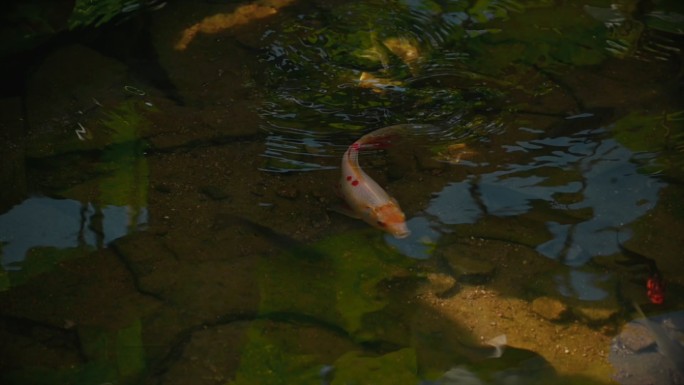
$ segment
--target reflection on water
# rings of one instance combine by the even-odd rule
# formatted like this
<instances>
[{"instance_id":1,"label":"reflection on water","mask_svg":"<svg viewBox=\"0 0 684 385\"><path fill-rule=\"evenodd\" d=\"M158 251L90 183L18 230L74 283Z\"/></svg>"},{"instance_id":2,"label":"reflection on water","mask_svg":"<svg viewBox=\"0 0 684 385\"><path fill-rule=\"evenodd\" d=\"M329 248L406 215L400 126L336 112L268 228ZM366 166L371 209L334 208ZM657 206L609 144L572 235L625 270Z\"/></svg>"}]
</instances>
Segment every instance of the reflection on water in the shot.
<instances>
[{"instance_id":1,"label":"reflection on water","mask_svg":"<svg viewBox=\"0 0 684 385\"><path fill-rule=\"evenodd\" d=\"M464 181L451 184L438 194L426 211L444 224L474 223L485 214L497 216L515 216L527 213L539 202L546 203L550 211L558 215L558 220L550 220L545 225L554 238L536 247L539 252L551 258L560 260L571 266L580 266L596 255L608 255L619 251L616 241L616 230L642 216L656 204L658 192L665 184L638 171L637 165L629 161L637 156L612 138L596 138L600 131L583 131L570 137L548 138L518 143L507 148L509 152L520 151L534 155L527 164L508 164L504 170L471 177ZM574 201L565 203L568 195Z\"/></svg>"},{"instance_id":2,"label":"reflection on water","mask_svg":"<svg viewBox=\"0 0 684 385\"><path fill-rule=\"evenodd\" d=\"M266 149L262 156L268 159L266 166L261 170L275 172L282 172L294 169L301 171L306 171L330 169L338 168L336 164L341 152L335 151L335 147L325 139L321 140L311 135L303 135L299 138L295 138L281 134L273 134L266 137ZM334 158L333 165L326 165L319 161L320 158Z\"/></svg>"},{"instance_id":3,"label":"reflection on water","mask_svg":"<svg viewBox=\"0 0 684 385\"><path fill-rule=\"evenodd\" d=\"M548 75L564 67L600 64L610 57L635 58L646 61L671 60L680 54L676 38L682 34L680 14L661 10L644 13L627 4L588 5L583 8L572 5L528 4L523 2L490 0L477 2L457 1L450 2L380 1L355 2L299 15L283 22L281 34L269 29L261 38L267 52L261 59L269 65L265 74L270 87L266 101L260 110L265 130L279 140L269 140L265 155L269 160L264 170L280 172L325 169L330 167L325 161L308 152L305 137L323 146L332 139L325 136L344 131L355 133L399 123L420 123L441 124L456 115L467 118L472 112L497 109L512 91L536 97L552 93L559 85L552 84ZM283 152L282 143L297 145ZM538 84L531 88L526 85L536 78Z\"/></svg>"},{"instance_id":4,"label":"reflection on water","mask_svg":"<svg viewBox=\"0 0 684 385\"><path fill-rule=\"evenodd\" d=\"M345 144L370 129L402 123L444 123L457 116L465 123L467 113L496 98L496 93L468 83L474 74L462 64L468 56L463 50L444 46L469 38L462 24L471 17L465 11L466 3L427 6L419 2L399 2L369 1L346 4L322 13L302 14L298 18L284 21L284 33L267 33L262 37L268 51L263 59L269 66L266 74L272 87L259 112L265 123L263 128L270 134L265 155L269 160L263 170L278 172L318 170L332 167L318 154L307 150L319 146L324 151L328 144ZM342 142L333 140L331 136L345 131L353 134ZM458 83L458 87L445 86L443 82Z\"/></svg>"},{"instance_id":5,"label":"reflection on water","mask_svg":"<svg viewBox=\"0 0 684 385\"><path fill-rule=\"evenodd\" d=\"M610 295L607 291L600 287L602 282L606 282L610 278L609 274L599 274L594 272L590 272L577 270L570 270L565 274L555 276L555 282L558 289L559 293L566 297L572 297L586 301L597 301L605 299Z\"/></svg>"},{"instance_id":6,"label":"reflection on water","mask_svg":"<svg viewBox=\"0 0 684 385\"><path fill-rule=\"evenodd\" d=\"M83 246L105 247L110 242L140 228L148 219L147 209L134 210L127 206L107 205L103 207L70 199L56 199L44 197L31 197L0 216L0 238L2 262L4 270L18 270L28 251L35 247L73 248Z\"/></svg>"},{"instance_id":7,"label":"reflection on water","mask_svg":"<svg viewBox=\"0 0 684 385\"><path fill-rule=\"evenodd\" d=\"M668 307L681 305L681 272L671 272L678 242L665 245L662 258L643 251L676 232L681 211L669 217L679 186L667 186L644 170L664 169L674 151L652 158L665 145L633 146L658 129L677 139L681 120L663 85L639 72L661 62L628 61L648 54L645 33L664 11L617 9L623 20L614 20L611 5L598 0L589 9L572 2L370 0L361 2L299 2L274 16L213 37L200 37L183 52L172 50L184 27L202 20L194 15L232 15L221 24L232 26L245 3L168 2L171 13L154 12L149 49L188 104L174 105L150 85L149 103L130 93L109 113L107 102L97 107L107 115L102 127L83 121L92 138L75 137L61 145L31 138L30 146L50 145L52 152L28 158L26 179L33 192L73 199L30 198L0 217L0 254L5 272L0 271L0 322L21 333L0 331L0 356L17 356L16 363L0 361L2 383L32 383L37 367L43 383L155 383L211 381L231 384L332 383L416 384L421 383L590 383L580 378L554 382L555 373L600 376L607 345L605 333L624 316L624 299L647 300L643 276L661 267L668 279ZM393 142L385 162L383 150L363 155L362 164L410 208L411 238L385 238L400 254L387 247L378 231L326 213L339 172L292 173L286 177L257 171L284 172L337 168L344 149L360 136L376 128L405 123L431 124L440 129ZM76 259L51 271L31 262L82 256L146 225L149 208L160 220L143 233L116 241L116 255ZM526 355L509 348L499 360L482 360L484 338L506 333L514 347L532 349ZM257 108L262 120L213 118L222 108ZM647 254L621 264L617 240L626 241L631 230L636 238L626 246ZM577 124L558 123L564 115L607 110L616 124L596 130L604 121L586 113L571 117ZM675 78L681 63L654 67ZM464 142L479 154L461 161ZM655 241L638 226L654 226ZM65 106L72 95L55 92ZM125 78L108 86L119 90ZM245 136L233 129L246 124ZM258 124L265 135L252 135ZM148 111L153 101L160 114Z\"/></svg>"},{"instance_id":8,"label":"reflection on water","mask_svg":"<svg viewBox=\"0 0 684 385\"><path fill-rule=\"evenodd\" d=\"M606 51L617 57L634 57L646 61L659 60L666 61L671 59L673 55L677 55L679 50L672 36L683 35L684 31L682 27L684 20L683 16L674 12L656 11L645 13L640 20L632 15L633 10L623 5L613 3L610 8L604 8L586 5L584 7L585 12L595 19L604 23L605 27L609 31L606 41Z\"/></svg>"},{"instance_id":9,"label":"reflection on water","mask_svg":"<svg viewBox=\"0 0 684 385\"><path fill-rule=\"evenodd\" d=\"M405 242L393 240L388 237L387 241L406 255L416 258L428 258L431 251L429 245L437 242L440 234L449 231L450 225L473 224L487 216L504 217L522 216L532 212L543 212L545 220L537 231L541 233L547 231L551 239L535 246L538 252L550 258L579 269L594 257L618 253L617 232L648 212L657 203L658 193L665 183L639 172L635 159L648 160L648 154L636 154L606 135L605 129L581 131L571 136L551 137L519 142L504 148L510 153L523 153L524 162L504 165L498 170L482 174L475 174L462 181L449 184L432 199L424 213L407 221L413 235ZM555 277L560 294L586 300L600 300L606 296L605 291L597 286L608 278L591 272L573 270L567 275Z\"/></svg>"}]
</instances>

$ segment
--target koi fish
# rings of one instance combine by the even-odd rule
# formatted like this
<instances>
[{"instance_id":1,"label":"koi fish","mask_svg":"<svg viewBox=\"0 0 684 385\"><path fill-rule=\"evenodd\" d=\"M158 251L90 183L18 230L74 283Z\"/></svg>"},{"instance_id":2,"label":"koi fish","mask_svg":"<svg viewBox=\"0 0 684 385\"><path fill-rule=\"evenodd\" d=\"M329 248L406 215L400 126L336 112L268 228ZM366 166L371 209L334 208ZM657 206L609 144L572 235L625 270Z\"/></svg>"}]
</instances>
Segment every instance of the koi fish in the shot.
<instances>
[{"instance_id":1,"label":"koi fish","mask_svg":"<svg viewBox=\"0 0 684 385\"><path fill-rule=\"evenodd\" d=\"M363 136L348 147L342 159L341 167L342 173L339 185L340 194L348 206L348 210L342 211L343 213L363 220L372 226L387 232L400 239L409 236L410 232L405 221L405 216L397 201L393 198L369 176L360 167L358 160L360 150L367 149L379 148L385 145L409 126L416 125L396 125L379 129Z\"/></svg>"}]
</instances>

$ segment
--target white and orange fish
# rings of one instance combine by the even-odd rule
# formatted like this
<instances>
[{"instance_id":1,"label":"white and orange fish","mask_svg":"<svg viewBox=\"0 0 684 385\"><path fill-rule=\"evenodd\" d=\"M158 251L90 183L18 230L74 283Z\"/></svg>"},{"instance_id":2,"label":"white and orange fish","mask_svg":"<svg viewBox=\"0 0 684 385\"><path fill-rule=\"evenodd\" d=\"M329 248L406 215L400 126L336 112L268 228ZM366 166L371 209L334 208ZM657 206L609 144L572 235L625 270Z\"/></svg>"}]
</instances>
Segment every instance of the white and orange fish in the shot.
<instances>
[{"instance_id":1,"label":"white and orange fish","mask_svg":"<svg viewBox=\"0 0 684 385\"><path fill-rule=\"evenodd\" d=\"M342 159L341 169L342 173L339 186L340 194L349 207L343 213L363 220L372 226L387 232L398 238L405 238L411 234L407 227L404 214L397 201L393 198L369 176L361 168L358 161L359 151L363 149L379 148L387 144L391 139L399 134L409 126L418 126L416 125L397 125L382 128L365 135L348 147Z\"/></svg>"}]
</instances>

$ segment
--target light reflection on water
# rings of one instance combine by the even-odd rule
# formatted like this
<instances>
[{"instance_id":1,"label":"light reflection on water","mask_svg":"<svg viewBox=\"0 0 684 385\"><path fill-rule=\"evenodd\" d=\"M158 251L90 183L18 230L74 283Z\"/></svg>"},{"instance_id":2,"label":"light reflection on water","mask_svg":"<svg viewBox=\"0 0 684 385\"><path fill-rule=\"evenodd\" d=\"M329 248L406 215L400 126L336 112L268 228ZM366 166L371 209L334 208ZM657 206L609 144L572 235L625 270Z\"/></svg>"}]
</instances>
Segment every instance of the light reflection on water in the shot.
<instances>
[{"instance_id":1,"label":"light reflection on water","mask_svg":"<svg viewBox=\"0 0 684 385\"><path fill-rule=\"evenodd\" d=\"M5 270L20 270L22 262L30 249L38 247L52 247L62 249L73 248L81 246L104 247L110 242L140 228L148 222L148 213L146 208L135 210L127 206L107 205L103 207L70 199L56 199L45 197L30 197L0 216L0 237L2 265Z\"/></svg>"},{"instance_id":2,"label":"light reflection on water","mask_svg":"<svg viewBox=\"0 0 684 385\"><path fill-rule=\"evenodd\" d=\"M388 242L406 255L423 259L429 257L429 247L425 244L436 243L442 233L450 231L450 225L473 224L486 216L508 217L528 214L542 206L548 208L551 219L540 225L545 227L551 238L535 247L540 254L571 267L579 269L596 256L618 253L617 232L647 213L656 203L659 191L666 185L662 182L639 172L638 167L632 160L642 158L644 154L636 154L605 134L603 129L580 132L571 136L544 138L520 142L505 148L509 152L522 152L531 156L529 161L505 166L500 170L482 174L475 174L462 181L452 183L436 194L423 213L408 221L412 236L404 242L387 237ZM576 270L564 277L557 277L559 291L565 295L576 295L579 299L600 300L606 293L595 285L606 278L591 273ZM572 195L571 202L563 202L563 196Z\"/></svg>"},{"instance_id":3,"label":"light reflection on water","mask_svg":"<svg viewBox=\"0 0 684 385\"><path fill-rule=\"evenodd\" d=\"M363 133L370 129L402 123L428 123L443 124L456 116L461 117L480 101L493 96L481 95L466 83L457 88L439 84L443 80L449 81L471 77L472 73L463 69L463 61L469 56L462 49L446 48L448 42L469 38L462 24L471 18L463 9L466 3L454 4L439 11L423 2L399 2L369 1L346 4L322 14L301 14L296 19L285 21L283 28L286 33L265 33L262 38L267 51L262 59L269 64L267 76L272 87L268 99L258 110L264 122L262 129L270 134L266 144L264 171L281 172L322 170L332 168L320 156L307 151L311 143L323 148L332 143L339 145L346 143L333 141L330 136L342 132ZM404 48L415 52L416 56L407 59L391 49L392 41ZM463 96L470 91L471 97Z\"/></svg>"}]
</instances>

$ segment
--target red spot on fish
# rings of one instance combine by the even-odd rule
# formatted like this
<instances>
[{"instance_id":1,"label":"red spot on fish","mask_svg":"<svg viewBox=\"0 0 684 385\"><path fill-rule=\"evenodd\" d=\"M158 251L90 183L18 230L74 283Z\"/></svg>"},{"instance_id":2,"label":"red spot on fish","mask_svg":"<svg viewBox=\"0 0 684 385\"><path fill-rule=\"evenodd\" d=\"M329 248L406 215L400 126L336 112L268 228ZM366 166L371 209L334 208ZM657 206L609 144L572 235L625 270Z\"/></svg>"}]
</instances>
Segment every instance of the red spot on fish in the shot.
<instances>
[{"instance_id":1,"label":"red spot on fish","mask_svg":"<svg viewBox=\"0 0 684 385\"><path fill-rule=\"evenodd\" d=\"M647 290L647 295L652 303L657 304L661 304L664 302L664 298L665 286L659 274L655 273L649 277L646 284Z\"/></svg>"},{"instance_id":2,"label":"red spot on fish","mask_svg":"<svg viewBox=\"0 0 684 385\"><path fill-rule=\"evenodd\" d=\"M352 186L356 186L360 183L359 182L358 180L354 180L351 182Z\"/></svg>"},{"instance_id":3,"label":"red spot on fish","mask_svg":"<svg viewBox=\"0 0 684 385\"><path fill-rule=\"evenodd\" d=\"M360 147L360 144L357 142L356 142L352 144L351 147L354 150L359 151Z\"/></svg>"},{"instance_id":4,"label":"red spot on fish","mask_svg":"<svg viewBox=\"0 0 684 385\"><path fill-rule=\"evenodd\" d=\"M351 181L352 180L352 176L347 176L346 179L347 181Z\"/></svg>"}]
</instances>

